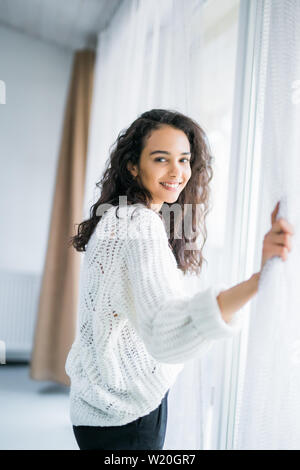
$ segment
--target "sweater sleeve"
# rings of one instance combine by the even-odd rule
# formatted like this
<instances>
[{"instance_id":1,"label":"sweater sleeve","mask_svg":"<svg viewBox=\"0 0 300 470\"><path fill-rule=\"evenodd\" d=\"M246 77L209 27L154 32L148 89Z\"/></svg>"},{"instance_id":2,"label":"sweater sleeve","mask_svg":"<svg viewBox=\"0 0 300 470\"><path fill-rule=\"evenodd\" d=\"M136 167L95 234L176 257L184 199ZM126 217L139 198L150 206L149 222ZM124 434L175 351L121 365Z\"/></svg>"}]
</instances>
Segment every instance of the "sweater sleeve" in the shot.
<instances>
[{"instance_id":1,"label":"sweater sleeve","mask_svg":"<svg viewBox=\"0 0 300 470\"><path fill-rule=\"evenodd\" d=\"M242 324L242 318L233 318L228 324L224 321L216 298L219 292L224 289L224 284L210 287L191 296L187 292L178 270L176 260L168 244L167 233L163 222L157 214L150 209L144 209L135 217L131 232L129 231L124 246L125 265L127 269L132 292L132 304L131 319L138 333L142 339L149 353L157 360L164 363L181 363L200 356L209 349L215 340L231 337L240 331Z\"/></svg>"}]
</instances>

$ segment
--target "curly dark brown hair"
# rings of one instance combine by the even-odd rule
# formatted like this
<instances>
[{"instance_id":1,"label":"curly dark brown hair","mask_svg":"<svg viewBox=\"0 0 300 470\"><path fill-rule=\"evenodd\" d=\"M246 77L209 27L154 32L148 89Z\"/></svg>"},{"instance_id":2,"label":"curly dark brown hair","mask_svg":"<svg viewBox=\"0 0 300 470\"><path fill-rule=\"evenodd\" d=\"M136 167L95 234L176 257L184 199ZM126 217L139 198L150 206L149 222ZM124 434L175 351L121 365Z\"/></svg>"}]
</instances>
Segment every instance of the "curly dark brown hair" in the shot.
<instances>
[{"instance_id":1,"label":"curly dark brown hair","mask_svg":"<svg viewBox=\"0 0 300 470\"><path fill-rule=\"evenodd\" d=\"M158 129L164 125L169 125L184 132L189 140L191 151L191 177L177 199L176 204L181 206L181 214L175 214L170 209L170 222L169 243L177 262L178 268L182 270L184 274L188 272L200 274L204 258L202 252L207 236L206 217L210 209L210 191L209 183L213 176L213 170L211 164L213 159L207 137L202 128L192 119L177 111L158 109L153 109L142 114L126 129L121 131L111 149L102 178L96 185L101 191L100 197L90 210L90 218L78 224L78 231L76 235L70 238L70 244L78 251L85 251L88 242L102 216L96 210L102 204L107 204L119 206L119 196L127 196L127 204L142 204L151 209L151 194L141 183L138 179L134 179L127 166L128 162L139 167L140 156L152 131ZM193 236L189 237L185 226L183 230L183 223L187 204L192 210L192 217L190 227L190 232ZM203 242L200 249L186 249L187 243L196 242L200 233L203 237ZM180 226L181 222L183 236L179 239L174 237L176 227ZM159 213L163 221L164 205L173 206L165 201Z\"/></svg>"}]
</instances>

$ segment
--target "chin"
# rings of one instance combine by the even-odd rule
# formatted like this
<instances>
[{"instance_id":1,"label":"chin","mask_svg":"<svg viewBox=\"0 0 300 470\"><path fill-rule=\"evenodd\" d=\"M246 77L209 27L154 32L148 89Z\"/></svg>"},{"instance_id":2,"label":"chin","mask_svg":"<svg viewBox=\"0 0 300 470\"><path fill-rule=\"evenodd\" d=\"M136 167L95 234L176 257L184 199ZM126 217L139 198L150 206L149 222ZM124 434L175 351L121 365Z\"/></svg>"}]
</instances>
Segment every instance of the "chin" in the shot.
<instances>
[{"instance_id":1,"label":"chin","mask_svg":"<svg viewBox=\"0 0 300 470\"><path fill-rule=\"evenodd\" d=\"M165 202L172 203L176 202L178 200L179 196L180 195L174 195L172 196L172 195L167 198L165 198Z\"/></svg>"}]
</instances>

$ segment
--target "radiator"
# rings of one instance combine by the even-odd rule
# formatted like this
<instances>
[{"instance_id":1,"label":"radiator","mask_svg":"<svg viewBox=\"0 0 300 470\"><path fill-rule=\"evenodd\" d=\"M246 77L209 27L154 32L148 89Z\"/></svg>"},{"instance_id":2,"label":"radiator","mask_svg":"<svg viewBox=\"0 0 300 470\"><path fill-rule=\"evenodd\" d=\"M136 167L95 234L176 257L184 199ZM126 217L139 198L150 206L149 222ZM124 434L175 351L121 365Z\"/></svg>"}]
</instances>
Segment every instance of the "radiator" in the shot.
<instances>
[{"instance_id":1,"label":"radiator","mask_svg":"<svg viewBox=\"0 0 300 470\"><path fill-rule=\"evenodd\" d=\"M36 274L4 271L0 271L0 341L4 341L6 352L6 362L13 361L28 361L30 360L33 343L40 288L41 276Z\"/></svg>"}]
</instances>

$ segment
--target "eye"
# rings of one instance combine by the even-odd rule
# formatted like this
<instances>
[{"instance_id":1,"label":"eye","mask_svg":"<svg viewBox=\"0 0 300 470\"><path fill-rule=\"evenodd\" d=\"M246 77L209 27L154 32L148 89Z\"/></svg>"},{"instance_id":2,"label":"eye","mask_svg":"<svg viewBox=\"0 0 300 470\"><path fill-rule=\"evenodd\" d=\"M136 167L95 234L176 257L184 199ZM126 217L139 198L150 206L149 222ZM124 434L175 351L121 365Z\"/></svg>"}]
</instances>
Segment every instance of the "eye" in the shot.
<instances>
[{"instance_id":1,"label":"eye","mask_svg":"<svg viewBox=\"0 0 300 470\"><path fill-rule=\"evenodd\" d=\"M162 159L166 160L165 159L164 157L158 157L160 158L156 158L155 161L160 161ZM190 159L186 158L182 158L181 160L186 160L186 162L190 162Z\"/></svg>"}]
</instances>

